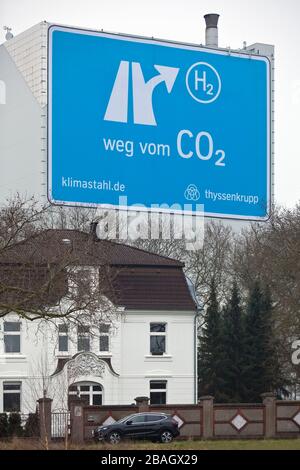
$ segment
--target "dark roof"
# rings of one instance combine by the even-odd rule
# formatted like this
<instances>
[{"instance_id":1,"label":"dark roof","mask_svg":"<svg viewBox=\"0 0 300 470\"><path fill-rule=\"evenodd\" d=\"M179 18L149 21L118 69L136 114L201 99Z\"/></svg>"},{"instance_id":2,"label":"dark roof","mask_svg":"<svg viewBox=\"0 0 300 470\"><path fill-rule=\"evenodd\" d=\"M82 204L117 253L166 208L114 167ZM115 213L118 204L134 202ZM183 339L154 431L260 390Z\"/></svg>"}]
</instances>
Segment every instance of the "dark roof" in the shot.
<instances>
[{"instance_id":1,"label":"dark roof","mask_svg":"<svg viewBox=\"0 0 300 470\"><path fill-rule=\"evenodd\" d=\"M125 268L120 270L117 274L114 283L117 295L117 299L116 303L124 306L128 309L139 310L195 310L195 303L190 293L185 276L181 268L167 267L158 268L150 267L136 267L134 268Z\"/></svg>"},{"instance_id":2,"label":"dark roof","mask_svg":"<svg viewBox=\"0 0 300 470\"><path fill-rule=\"evenodd\" d=\"M17 245L1 254L1 263L18 262L26 262L45 263L54 262L60 259L66 251L72 249L74 254L74 263L93 266L102 264L117 265L168 266L184 267L184 264L177 260L166 257L124 244L102 239L96 239L90 234L76 230L57 230L51 229L44 231ZM69 245L65 242L70 239Z\"/></svg>"},{"instance_id":3,"label":"dark roof","mask_svg":"<svg viewBox=\"0 0 300 470\"><path fill-rule=\"evenodd\" d=\"M183 272L184 264L177 260L162 256L124 244L96 238L91 234L75 230L46 230L8 250L1 254L0 262L3 272L3 265L43 265L54 264L61 260L65 254L71 250L71 264L68 258L68 264L88 266L107 266L112 267L111 285L107 291L107 296L116 304L128 309L145 310L195 310L196 306L192 297Z\"/></svg>"}]
</instances>

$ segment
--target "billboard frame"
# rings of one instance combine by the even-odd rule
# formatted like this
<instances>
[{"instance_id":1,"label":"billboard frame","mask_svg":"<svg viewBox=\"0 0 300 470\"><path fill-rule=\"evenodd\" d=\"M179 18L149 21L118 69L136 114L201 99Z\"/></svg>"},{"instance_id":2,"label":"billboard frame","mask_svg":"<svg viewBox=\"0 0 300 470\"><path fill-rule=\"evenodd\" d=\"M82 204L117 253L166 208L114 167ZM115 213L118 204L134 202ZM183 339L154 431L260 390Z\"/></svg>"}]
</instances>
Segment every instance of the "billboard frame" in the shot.
<instances>
[{"instance_id":1,"label":"billboard frame","mask_svg":"<svg viewBox=\"0 0 300 470\"><path fill-rule=\"evenodd\" d=\"M162 213L174 215L202 216L206 218L224 219L228 220L265 222L269 220L273 206L274 194L274 176L273 172L274 164L274 143L273 139L274 129L274 66L272 57L264 54L260 54L247 49L238 50L234 50L226 48L218 48L191 43L123 33L118 33L54 24L49 24L47 34L47 145L47 198L50 204L56 206L77 207L123 211L129 211L149 213ZM52 92L51 84L52 86L52 33L56 30L71 32L75 34L80 34L111 38L127 41L138 42L148 44L199 51L206 53L213 53L221 55L226 55L263 61L268 64L267 83L267 91L266 95L267 99L267 153L266 157L267 169L267 179L266 184L267 204L266 215L262 217L256 216L245 216L239 215L177 210L170 208L157 208L133 206L123 206L110 204L74 202L70 201L61 201L53 199L52 194Z\"/></svg>"}]
</instances>

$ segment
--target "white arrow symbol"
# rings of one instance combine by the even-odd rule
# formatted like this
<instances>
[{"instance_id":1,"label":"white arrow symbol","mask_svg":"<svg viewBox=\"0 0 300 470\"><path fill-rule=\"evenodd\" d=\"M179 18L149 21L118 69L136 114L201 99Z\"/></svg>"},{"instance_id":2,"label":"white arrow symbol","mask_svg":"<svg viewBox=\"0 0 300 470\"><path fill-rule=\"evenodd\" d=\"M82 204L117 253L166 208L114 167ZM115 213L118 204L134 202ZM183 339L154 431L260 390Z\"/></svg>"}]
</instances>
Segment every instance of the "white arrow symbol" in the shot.
<instances>
[{"instance_id":1,"label":"white arrow symbol","mask_svg":"<svg viewBox=\"0 0 300 470\"><path fill-rule=\"evenodd\" d=\"M156 86L163 82L165 82L168 93L171 92L180 68L177 68L159 65L154 65L155 69L160 73L147 82L145 82L140 63L133 62L132 65L133 100L133 104L134 124L157 125L153 110L152 99L153 92Z\"/></svg>"},{"instance_id":2,"label":"white arrow symbol","mask_svg":"<svg viewBox=\"0 0 300 470\"><path fill-rule=\"evenodd\" d=\"M159 73L160 74L156 76L149 80L146 84L146 86L151 86L153 90L155 86L160 83L164 81L166 83L166 87L169 93L171 92L175 82L177 76L179 71L179 68L170 67L166 66L158 65L154 65L154 67Z\"/></svg>"},{"instance_id":3,"label":"white arrow symbol","mask_svg":"<svg viewBox=\"0 0 300 470\"><path fill-rule=\"evenodd\" d=\"M156 121L153 110L152 101L153 92L156 86L164 82L166 86L168 93L172 93L171 92L180 68L157 65L153 65L159 74L153 77L147 82L145 82L140 63L133 62L132 65L133 113L134 123L139 124L156 126ZM104 120L127 123L128 121L128 98L129 76L129 61L121 61L119 67L104 117Z\"/></svg>"}]
</instances>

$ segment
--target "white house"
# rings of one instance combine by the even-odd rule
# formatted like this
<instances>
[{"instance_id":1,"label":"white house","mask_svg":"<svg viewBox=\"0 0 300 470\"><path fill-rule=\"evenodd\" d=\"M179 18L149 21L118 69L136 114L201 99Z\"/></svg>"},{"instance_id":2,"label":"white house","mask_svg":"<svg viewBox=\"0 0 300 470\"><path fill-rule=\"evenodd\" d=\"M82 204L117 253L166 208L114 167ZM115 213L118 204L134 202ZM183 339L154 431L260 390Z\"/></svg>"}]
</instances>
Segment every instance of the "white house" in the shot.
<instances>
[{"instance_id":1,"label":"white house","mask_svg":"<svg viewBox=\"0 0 300 470\"><path fill-rule=\"evenodd\" d=\"M90 234L77 231L50 230L43 233L47 247L52 239L75 244L90 243L89 256L81 257L80 267L97 269L97 254L105 253L110 268L117 270L113 287L118 295L114 298L112 322L101 322L98 333L93 335L93 324L89 327L56 321L56 327L53 322L28 321L11 312L0 320L0 412L16 410L27 413L35 410L37 400L45 393L53 399L53 409L67 409L68 395L81 395L90 404L132 404L136 396L149 396L152 404L191 404L197 402L196 367L196 320L197 310L193 295L183 272L183 264L178 261L125 245L92 238ZM1 258L0 275L9 260ZM36 251L39 258L34 261L42 263L42 249ZM25 247L18 252L28 255Z\"/></svg>"}]
</instances>

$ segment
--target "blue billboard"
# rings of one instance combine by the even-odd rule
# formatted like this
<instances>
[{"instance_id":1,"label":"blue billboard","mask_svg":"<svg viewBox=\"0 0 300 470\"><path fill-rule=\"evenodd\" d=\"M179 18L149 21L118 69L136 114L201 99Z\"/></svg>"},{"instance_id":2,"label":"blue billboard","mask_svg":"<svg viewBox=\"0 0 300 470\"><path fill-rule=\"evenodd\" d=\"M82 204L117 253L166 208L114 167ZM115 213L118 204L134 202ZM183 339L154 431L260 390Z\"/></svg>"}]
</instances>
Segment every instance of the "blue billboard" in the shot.
<instances>
[{"instance_id":1,"label":"blue billboard","mask_svg":"<svg viewBox=\"0 0 300 470\"><path fill-rule=\"evenodd\" d=\"M197 213L201 205L205 215L214 217L261 220L267 219L271 201L270 192L270 63L268 58L244 52L237 53L163 41L81 30L54 25L49 28L48 49L48 199L54 204L125 208L170 212Z\"/></svg>"}]
</instances>

